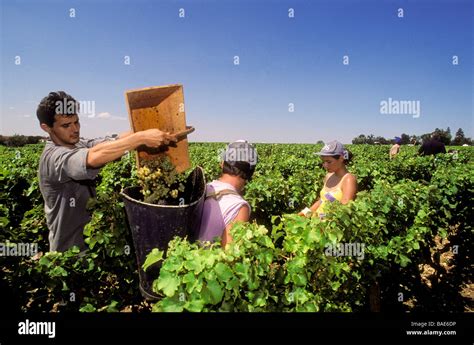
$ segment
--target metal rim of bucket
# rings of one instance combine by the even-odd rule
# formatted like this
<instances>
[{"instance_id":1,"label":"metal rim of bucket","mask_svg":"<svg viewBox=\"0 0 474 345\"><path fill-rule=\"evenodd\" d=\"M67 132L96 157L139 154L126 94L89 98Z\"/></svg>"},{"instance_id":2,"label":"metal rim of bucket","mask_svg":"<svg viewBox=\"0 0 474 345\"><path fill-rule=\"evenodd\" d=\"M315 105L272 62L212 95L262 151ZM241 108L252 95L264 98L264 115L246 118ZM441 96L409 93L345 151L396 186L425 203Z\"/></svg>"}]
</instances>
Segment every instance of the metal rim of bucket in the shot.
<instances>
[{"instance_id":1,"label":"metal rim of bucket","mask_svg":"<svg viewBox=\"0 0 474 345\"><path fill-rule=\"evenodd\" d=\"M124 190L130 188L136 188L139 186L134 186L130 187L127 187L121 190L120 195L127 199L128 200L133 202L151 207L162 208L185 208L190 207L196 204L200 201L201 198L199 198L193 202L189 204L183 205L160 205L147 203L142 201L131 198L131 197L124 193ZM199 166L192 170L198 169L200 170L203 177L204 177L204 173L203 169ZM204 184L206 184L205 177L204 179Z\"/></svg>"},{"instance_id":2,"label":"metal rim of bucket","mask_svg":"<svg viewBox=\"0 0 474 345\"><path fill-rule=\"evenodd\" d=\"M160 296L156 295L152 289L153 293L153 294L150 293L146 291L144 287L142 286L142 282L139 282L139 288L140 292L144 298L148 301L156 301L160 299ZM158 278L159 277L155 278L158 279Z\"/></svg>"}]
</instances>

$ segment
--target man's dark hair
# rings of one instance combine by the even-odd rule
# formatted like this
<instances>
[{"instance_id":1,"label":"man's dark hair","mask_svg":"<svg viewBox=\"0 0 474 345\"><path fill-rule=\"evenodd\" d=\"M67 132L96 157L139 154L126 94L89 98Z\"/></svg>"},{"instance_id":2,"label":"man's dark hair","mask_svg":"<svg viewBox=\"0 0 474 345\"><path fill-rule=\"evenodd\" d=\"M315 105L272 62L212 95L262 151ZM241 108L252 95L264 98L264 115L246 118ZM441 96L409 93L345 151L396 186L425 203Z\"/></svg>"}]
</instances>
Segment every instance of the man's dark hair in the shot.
<instances>
[{"instance_id":1,"label":"man's dark hair","mask_svg":"<svg viewBox=\"0 0 474 345\"><path fill-rule=\"evenodd\" d=\"M48 96L44 97L39 104L37 110L37 117L40 123L40 124L44 123L52 128L55 120L55 115L60 115L71 116L76 115L79 108L79 103L71 96L63 91L59 91L55 92L50 92ZM72 108L75 110L71 112L67 110ZM69 107L72 103L73 107Z\"/></svg>"},{"instance_id":2,"label":"man's dark hair","mask_svg":"<svg viewBox=\"0 0 474 345\"><path fill-rule=\"evenodd\" d=\"M252 145L245 140L239 140L230 144L226 147L225 151L221 153L221 158L223 162L223 173L234 176L238 176L248 181L251 179L255 170L258 157L257 152L253 145Z\"/></svg>"},{"instance_id":3,"label":"man's dark hair","mask_svg":"<svg viewBox=\"0 0 474 345\"><path fill-rule=\"evenodd\" d=\"M228 174L234 176L238 176L248 181L251 179L255 170L255 166L251 166L248 162L244 162L240 161L230 163L224 161L223 164L223 173Z\"/></svg>"}]
</instances>

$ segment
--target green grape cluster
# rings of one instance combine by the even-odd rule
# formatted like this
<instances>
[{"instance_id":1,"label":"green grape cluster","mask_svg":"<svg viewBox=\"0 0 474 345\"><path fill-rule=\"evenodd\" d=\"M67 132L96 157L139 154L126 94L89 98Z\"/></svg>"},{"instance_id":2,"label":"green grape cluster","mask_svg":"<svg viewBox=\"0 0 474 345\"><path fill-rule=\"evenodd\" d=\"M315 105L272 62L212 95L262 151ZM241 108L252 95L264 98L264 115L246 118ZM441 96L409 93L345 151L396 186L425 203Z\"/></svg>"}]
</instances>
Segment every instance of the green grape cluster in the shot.
<instances>
[{"instance_id":1,"label":"green grape cluster","mask_svg":"<svg viewBox=\"0 0 474 345\"><path fill-rule=\"evenodd\" d=\"M161 204L167 201L173 200L178 198L179 192L184 192L185 187L184 183L186 179L186 174L177 172L174 166L170 161L169 157L165 156L159 158L143 162L142 163L142 167L137 171L138 183L142 187L141 191L144 197L144 202L154 204Z\"/></svg>"}]
</instances>

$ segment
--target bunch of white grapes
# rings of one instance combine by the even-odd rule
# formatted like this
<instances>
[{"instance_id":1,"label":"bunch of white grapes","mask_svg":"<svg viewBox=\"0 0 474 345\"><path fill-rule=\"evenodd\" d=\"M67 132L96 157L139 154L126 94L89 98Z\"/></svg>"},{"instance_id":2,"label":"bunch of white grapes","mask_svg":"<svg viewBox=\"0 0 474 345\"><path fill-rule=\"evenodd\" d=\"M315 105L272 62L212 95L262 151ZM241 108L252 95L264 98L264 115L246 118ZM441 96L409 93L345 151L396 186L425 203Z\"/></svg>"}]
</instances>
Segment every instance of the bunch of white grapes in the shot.
<instances>
[{"instance_id":1,"label":"bunch of white grapes","mask_svg":"<svg viewBox=\"0 0 474 345\"><path fill-rule=\"evenodd\" d=\"M138 184L142 187L141 191L144 197L144 202L155 204L171 199L177 199L180 192L184 192L184 182L186 178L184 173L179 174L167 156L151 160L142 161L142 167L137 170Z\"/></svg>"}]
</instances>

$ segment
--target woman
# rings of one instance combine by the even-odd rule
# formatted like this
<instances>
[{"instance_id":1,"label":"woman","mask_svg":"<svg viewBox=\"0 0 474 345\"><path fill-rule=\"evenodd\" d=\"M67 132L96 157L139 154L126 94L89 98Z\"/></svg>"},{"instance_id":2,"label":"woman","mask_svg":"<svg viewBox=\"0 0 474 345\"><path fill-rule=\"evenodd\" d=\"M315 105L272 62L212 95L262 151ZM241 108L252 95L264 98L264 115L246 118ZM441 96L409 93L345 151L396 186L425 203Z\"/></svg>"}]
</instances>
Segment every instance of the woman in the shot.
<instances>
[{"instance_id":1,"label":"woman","mask_svg":"<svg viewBox=\"0 0 474 345\"><path fill-rule=\"evenodd\" d=\"M399 137L395 137L394 141L395 143L391 148L389 152L390 159L393 159L400 151L401 142L401 138Z\"/></svg>"},{"instance_id":2,"label":"woman","mask_svg":"<svg viewBox=\"0 0 474 345\"><path fill-rule=\"evenodd\" d=\"M317 155L321 156L323 162L323 166L328 173L325 175L323 188L320 193L320 197L310 208L306 208L298 214L306 217L316 212L321 219L325 216L325 209L327 204L336 200L342 204L346 204L350 201L355 199L357 191L357 184L356 177L347 171L346 166L351 159L351 155L339 141L333 141L326 144Z\"/></svg>"}]
</instances>

